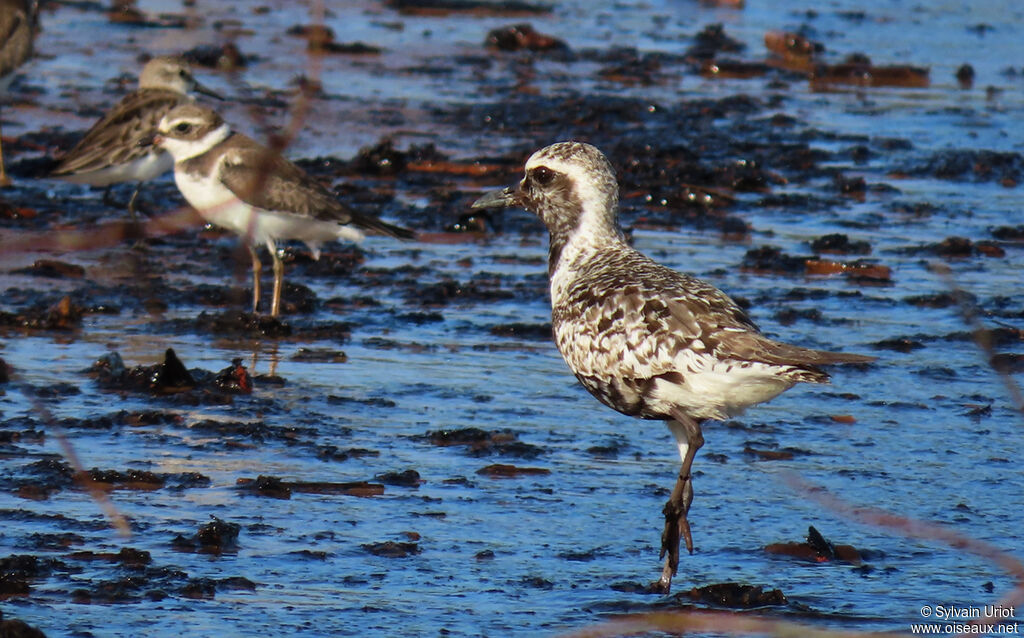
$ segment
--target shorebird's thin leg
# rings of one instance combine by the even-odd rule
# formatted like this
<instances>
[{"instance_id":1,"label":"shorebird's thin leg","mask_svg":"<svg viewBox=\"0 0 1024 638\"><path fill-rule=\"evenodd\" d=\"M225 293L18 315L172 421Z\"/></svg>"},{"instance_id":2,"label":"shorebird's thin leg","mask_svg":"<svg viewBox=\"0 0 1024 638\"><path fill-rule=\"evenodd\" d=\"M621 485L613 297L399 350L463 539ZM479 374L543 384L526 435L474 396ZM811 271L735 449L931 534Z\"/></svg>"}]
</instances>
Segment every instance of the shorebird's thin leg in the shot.
<instances>
[{"instance_id":1,"label":"shorebird's thin leg","mask_svg":"<svg viewBox=\"0 0 1024 638\"><path fill-rule=\"evenodd\" d=\"M261 288L260 277L262 269L262 264L258 256L255 246L249 245L249 249L252 261L253 281L253 300L252 311L255 315L258 311L258 306L261 294Z\"/></svg>"},{"instance_id":2,"label":"shorebird's thin leg","mask_svg":"<svg viewBox=\"0 0 1024 638\"><path fill-rule=\"evenodd\" d=\"M6 173L3 156L2 149L2 130L0 130L0 187L6 187L11 186L12 182Z\"/></svg>"},{"instance_id":3,"label":"shorebird's thin leg","mask_svg":"<svg viewBox=\"0 0 1024 638\"><path fill-rule=\"evenodd\" d=\"M142 184L141 180L136 185L128 203L127 207L130 217L127 233L129 237L134 237L136 240L132 247L135 250L142 250L146 248L145 235L142 225L136 212L136 204Z\"/></svg>"},{"instance_id":4,"label":"shorebird's thin leg","mask_svg":"<svg viewBox=\"0 0 1024 638\"><path fill-rule=\"evenodd\" d=\"M273 294L271 316L278 317L280 313L280 304L283 285L283 275L284 265L277 252L276 247L273 241L268 241L268 249L269 247L273 261L274 285Z\"/></svg>"},{"instance_id":5,"label":"shorebird's thin leg","mask_svg":"<svg viewBox=\"0 0 1024 638\"><path fill-rule=\"evenodd\" d=\"M114 200L112 194L113 184L107 184L104 190L102 198L102 202L106 205L112 207L118 207L120 204Z\"/></svg>"},{"instance_id":6,"label":"shorebird's thin leg","mask_svg":"<svg viewBox=\"0 0 1024 638\"><path fill-rule=\"evenodd\" d=\"M663 593L669 593L672 579L678 569L680 539L685 540L688 553L694 552L691 531L687 516L693 497L691 466L696 453L704 443L700 423L678 411L673 411L674 420L666 423L676 440L682 463L678 477L669 499L664 508L665 524L662 536L662 546L660 555L665 561L660 579L651 585L651 589Z\"/></svg>"},{"instance_id":7,"label":"shorebird's thin leg","mask_svg":"<svg viewBox=\"0 0 1024 638\"><path fill-rule=\"evenodd\" d=\"M142 182L138 182L129 200L127 207L131 220L133 224L137 224L136 203L141 188Z\"/></svg>"}]
</instances>

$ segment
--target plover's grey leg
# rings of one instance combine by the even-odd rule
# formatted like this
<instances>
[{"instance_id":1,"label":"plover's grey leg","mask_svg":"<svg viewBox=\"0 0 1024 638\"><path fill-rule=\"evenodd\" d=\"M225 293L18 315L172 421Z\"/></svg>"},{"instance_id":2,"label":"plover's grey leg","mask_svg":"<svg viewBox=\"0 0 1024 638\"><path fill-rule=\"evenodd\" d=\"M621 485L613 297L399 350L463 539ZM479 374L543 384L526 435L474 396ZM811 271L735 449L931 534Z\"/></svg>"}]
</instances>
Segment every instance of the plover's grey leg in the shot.
<instances>
[{"instance_id":1,"label":"plover's grey leg","mask_svg":"<svg viewBox=\"0 0 1024 638\"><path fill-rule=\"evenodd\" d=\"M143 181L137 182L134 190L128 202L127 207L130 218L128 229L128 236L137 238L132 247L133 250L142 250L146 248L145 235L142 225L136 212L137 208L137 200Z\"/></svg>"},{"instance_id":2,"label":"plover's grey leg","mask_svg":"<svg viewBox=\"0 0 1024 638\"><path fill-rule=\"evenodd\" d=\"M252 261L253 281L253 300L252 311L255 315L258 311L258 306L261 294L261 288L260 277L262 270L262 263L259 258L256 248L252 245L248 245Z\"/></svg>"},{"instance_id":3,"label":"plover's grey leg","mask_svg":"<svg viewBox=\"0 0 1024 638\"><path fill-rule=\"evenodd\" d=\"M137 223L138 221L136 210L136 202L141 188L142 182L138 182L129 200L127 207L132 223Z\"/></svg>"},{"instance_id":4,"label":"plover's grey leg","mask_svg":"<svg viewBox=\"0 0 1024 638\"><path fill-rule=\"evenodd\" d=\"M7 187L12 185L12 182L6 173L3 156L2 149L2 130L0 130L0 187Z\"/></svg>"},{"instance_id":5,"label":"plover's grey leg","mask_svg":"<svg viewBox=\"0 0 1024 638\"><path fill-rule=\"evenodd\" d=\"M669 593L672 579L678 569L680 540L684 540L689 553L694 552L691 531L687 516L693 497L691 466L696 453L704 445L704 440L699 422L677 410L673 410L674 420L666 422L676 440L682 463L678 477L669 499L664 508L665 526L662 535L662 545L660 555L665 561L661 576L658 581L650 585L652 590L662 593Z\"/></svg>"},{"instance_id":6,"label":"plover's grey leg","mask_svg":"<svg viewBox=\"0 0 1024 638\"><path fill-rule=\"evenodd\" d=\"M267 244L273 260L274 285L273 292L271 316L278 317L280 312L280 304L283 285L283 278L284 264L277 252L274 240L268 240Z\"/></svg>"},{"instance_id":7,"label":"plover's grey leg","mask_svg":"<svg viewBox=\"0 0 1024 638\"><path fill-rule=\"evenodd\" d=\"M114 200L112 193L113 184L109 184L105 186L102 198L102 202L106 205L116 209L120 204Z\"/></svg>"}]
</instances>

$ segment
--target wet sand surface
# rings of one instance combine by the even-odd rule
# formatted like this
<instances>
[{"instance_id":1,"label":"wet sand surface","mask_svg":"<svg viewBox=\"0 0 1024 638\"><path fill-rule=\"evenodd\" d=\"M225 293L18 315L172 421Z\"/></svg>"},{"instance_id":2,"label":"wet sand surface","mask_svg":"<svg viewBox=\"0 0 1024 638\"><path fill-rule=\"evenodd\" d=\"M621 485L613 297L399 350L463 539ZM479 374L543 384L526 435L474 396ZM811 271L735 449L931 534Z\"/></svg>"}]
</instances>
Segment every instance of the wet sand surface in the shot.
<instances>
[{"instance_id":1,"label":"wet sand surface","mask_svg":"<svg viewBox=\"0 0 1024 638\"><path fill-rule=\"evenodd\" d=\"M0 194L0 354L7 371L0 395L0 610L51 635L557 635L627 612L685 608L746 608L827 628L907 631L923 605L985 605L1014 588L1013 578L994 564L935 542L906 538L836 515L783 480L789 471L849 502L936 523L1013 553L1022 543L1021 414L961 314L966 307L991 329L996 368L1021 379L1024 239L1019 182L1024 178L1024 69L1018 42L1024 15L1013 3L922 5L908 2L750 3L741 10L678 0L593 6L581 0L500 11L489 5L423 10L420 3L332 3L323 22L334 32L322 55L309 55L311 12L295 3L138 3L144 23L116 22L98 3L43 3L37 58L23 68L3 107L4 153L16 185ZM550 339L545 230L530 214L472 215L468 205L483 191L519 180L523 160L536 148L569 137L602 147L620 175L624 225L640 251L714 283L743 303L765 332L790 343L877 355L873 365L835 369L831 387L800 387L729 422L706 425L690 518L697 552L683 558L671 597L642 593L658 574L661 512L679 461L665 426L627 418L598 405L572 378ZM343 203L420 231L417 243L371 237L360 246L330 244L316 262L302 244L288 244L282 321L249 317L249 260L234 235L203 227L183 206L170 174L143 188L145 241L134 249L125 211L104 203L101 190L38 178L96 117L134 86L140 56L199 49L197 60L226 43L236 46L244 66L229 71L196 66L199 79L231 99L217 107L235 127L260 139L298 120L287 155L335 189ZM119 536L62 453L62 432L96 485L129 522L130 536ZM810 63L768 54L768 31L799 32L822 46Z\"/></svg>"}]
</instances>

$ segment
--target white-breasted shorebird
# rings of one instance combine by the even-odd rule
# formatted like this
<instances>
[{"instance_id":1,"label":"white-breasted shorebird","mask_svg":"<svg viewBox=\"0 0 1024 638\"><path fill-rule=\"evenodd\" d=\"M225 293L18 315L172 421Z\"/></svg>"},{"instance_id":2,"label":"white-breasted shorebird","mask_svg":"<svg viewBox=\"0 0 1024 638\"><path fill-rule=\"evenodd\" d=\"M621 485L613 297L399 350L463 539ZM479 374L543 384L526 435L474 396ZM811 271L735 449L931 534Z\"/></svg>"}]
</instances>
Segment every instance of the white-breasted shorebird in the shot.
<instances>
[{"instance_id":1,"label":"white-breasted shorebird","mask_svg":"<svg viewBox=\"0 0 1024 638\"><path fill-rule=\"evenodd\" d=\"M346 208L326 188L278 153L239 133L233 132L215 111L198 105L183 105L174 109L162 119L154 143L173 155L175 180L184 198L206 221L238 233L249 244L253 270L253 312L257 312L260 295L259 275L262 267L255 246L266 245L273 260L274 283L271 316L279 316L284 264L277 253L277 240L293 239L304 241L317 259L321 243L338 239L361 240L365 230L403 239L413 239L415 232Z\"/></svg>"}]
</instances>

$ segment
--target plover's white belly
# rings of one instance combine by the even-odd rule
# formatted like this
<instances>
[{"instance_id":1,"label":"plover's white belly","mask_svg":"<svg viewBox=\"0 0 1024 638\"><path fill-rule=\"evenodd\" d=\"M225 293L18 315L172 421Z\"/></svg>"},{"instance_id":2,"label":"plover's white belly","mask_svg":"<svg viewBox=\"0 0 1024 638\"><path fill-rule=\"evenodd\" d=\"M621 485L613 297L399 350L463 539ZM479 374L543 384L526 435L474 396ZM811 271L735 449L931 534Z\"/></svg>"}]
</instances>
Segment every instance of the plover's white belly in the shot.
<instances>
[{"instance_id":1,"label":"plover's white belly","mask_svg":"<svg viewBox=\"0 0 1024 638\"><path fill-rule=\"evenodd\" d=\"M769 400L794 385L794 381L784 376L784 369L777 366L754 362L712 362L709 358L703 366L698 365L690 369L680 368L682 383L659 380L649 396L649 401L656 405L661 404L666 408L671 405L680 407L688 414L696 418L722 419L740 414L749 407Z\"/></svg>"},{"instance_id":2,"label":"plover's white belly","mask_svg":"<svg viewBox=\"0 0 1024 638\"><path fill-rule=\"evenodd\" d=\"M138 182L151 180L173 169L174 165L174 160L168 153L162 151L149 154L127 163L112 165L99 170L62 175L61 179L76 183L89 184L95 186L107 186L112 184L133 181Z\"/></svg>"},{"instance_id":3,"label":"plover's white belly","mask_svg":"<svg viewBox=\"0 0 1024 638\"><path fill-rule=\"evenodd\" d=\"M265 244L278 239L294 239L306 242L317 257L319 252L316 246L322 242L343 238L359 241L364 236L356 229L333 222L316 220L308 217L258 208L243 201L218 180L200 178L182 171L175 171L175 179L181 193L203 218L211 223L236 232L254 245Z\"/></svg>"}]
</instances>

